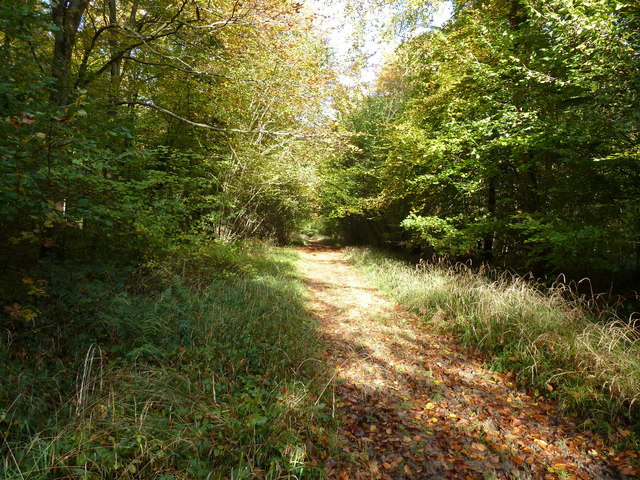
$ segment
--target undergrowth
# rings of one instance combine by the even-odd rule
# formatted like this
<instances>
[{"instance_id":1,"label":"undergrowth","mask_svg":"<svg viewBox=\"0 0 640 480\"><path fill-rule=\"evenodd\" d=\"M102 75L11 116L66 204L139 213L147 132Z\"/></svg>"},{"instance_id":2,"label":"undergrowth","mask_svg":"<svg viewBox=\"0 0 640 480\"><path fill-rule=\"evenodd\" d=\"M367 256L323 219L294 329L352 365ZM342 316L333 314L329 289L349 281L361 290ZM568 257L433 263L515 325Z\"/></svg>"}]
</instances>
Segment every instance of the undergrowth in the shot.
<instances>
[{"instance_id":1,"label":"undergrowth","mask_svg":"<svg viewBox=\"0 0 640 480\"><path fill-rule=\"evenodd\" d=\"M0 349L0 454L0 479L78 479L309 478L322 477L321 468L314 466L331 426L331 414L318 397L318 345L314 325L304 309L303 287L295 274L296 251L246 243L242 245L212 245L174 248L171 253L135 272L95 266L53 266L38 305L39 316L28 321L5 314Z\"/></svg>"},{"instance_id":2,"label":"undergrowth","mask_svg":"<svg viewBox=\"0 0 640 480\"><path fill-rule=\"evenodd\" d=\"M626 435L626 441L637 444L640 437L640 336L637 326L605 313L595 311L578 298L571 297L561 285L546 291L517 276L505 274L495 278L472 272L467 266L423 263L413 266L380 252L366 249L349 249L347 259L365 270L375 283L393 298L443 330L451 332L466 345L477 347L492 355L494 369L509 369L518 372L520 380L557 399L565 412L577 414L589 428L611 430L622 424L631 425L633 433Z\"/></svg>"}]
</instances>

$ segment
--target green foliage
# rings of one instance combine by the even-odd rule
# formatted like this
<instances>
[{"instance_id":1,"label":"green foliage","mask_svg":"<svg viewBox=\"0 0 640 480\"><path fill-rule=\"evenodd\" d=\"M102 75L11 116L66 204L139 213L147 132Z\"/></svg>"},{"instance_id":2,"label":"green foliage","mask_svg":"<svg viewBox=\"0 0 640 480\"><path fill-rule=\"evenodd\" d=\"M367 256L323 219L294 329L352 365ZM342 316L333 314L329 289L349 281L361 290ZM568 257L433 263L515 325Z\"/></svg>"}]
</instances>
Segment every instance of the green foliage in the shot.
<instances>
[{"instance_id":1,"label":"green foliage","mask_svg":"<svg viewBox=\"0 0 640 480\"><path fill-rule=\"evenodd\" d=\"M325 96L307 94L313 87L330 82L326 50L306 17L287 2L264 2L258 8L239 7L233 2L219 2L214 9L202 9L196 1L180 10L170 2L116 2L113 9L108 2L88 3L78 10L57 8L56 4L11 1L3 6L0 27L0 55L7 66L0 76L0 177L0 242L12 245L0 254L13 271L27 271L46 255L82 258L94 251L113 251L120 257L144 261L160 254L167 244L199 236L229 240L251 237L271 238L283 243L309 213L310 179L316 159L325 151L312 152L310 130L324 128ZM267 54L275 47L287 52L287 59ZM14 292L0 293L10 301ZM76 10L80 16L77 23L71 17Z\"/></svg>"},{"instance_id":2,"label":"green foliage","mask_svg":"<svg viewBox=\"0 0 640 480\"><path fill-rule=\"evenodd\" d=\"M181 258L177 253L131 277L133 290L120 283L127 277L113 275L112 267L75 280L75 289L61 282L49 286L49 295L57 299L45 305L35 325L25 325L2 344L0 356L3 384L1 424L6 441L1 450L8 461L2 465L2 478L111 478L207 478L280 478L321 476L310 464L310 459L322 454L322 441L317 438L328 428L326 407L318 400L316 340L313 321L306 314L302 286L296 275L294 251L269 249L257 243L231 247L202 245ZM60 326L58 309L64 309L68 324Z\"/></svg>"},{"instance_id":3,"label":"green foliage","mask_svg":"<svg viewBox=\"0 0 640 480\"><path fill-rule=\"evenodd\" d=\"M373 96L360 98L355 107L346 105L341 112L341 125L351 134L343 151L328 158L319 171L321 181L319 187L321 211L332 225L333 231L350 242L375 244L380 242L385 231L377 226L388 221L380 212L380 203L377 197L385 187L381 181L380 174L388 147L386 138L387 124L398 114L399 100L391 96Z\"/></svg>"},{"instance_id":4,"label":"green foliage","mask_svg":"<svg viewBox=\"0 0 640 480\"><path fill-rule=\"evenodd\" d=\"M461 219L445 219L438 217L424 217L411 214L400 225L410 232L414 242L420 244L425 243L431 245L437 250L441 252L452 253L464 253L473 249L477 243L478 239L455 227L455 223L459 223Z\"/></svg>"},{"instance_id":5,"label":"green foliage","mask_svg":"<svg viewBox=\"0 0 640 480\"><path fill-rule=\"evenodd\" d=\"M522 231L526 238L525 243L529 248L532 256L543 261L549 265L563 265L574 270L586 258L592 259L592 264L596 271L618 270L620 267L614 263L611 254L607 255L611 250L611 244L608 249L604 246L609 239L609 234L602 225L591 225L585 222L570 223L560 218L538 218L527 215L521 215L514 221L513 228Z\"/></svg>"},{"instance_id":6,"label":"green foliage","mask_svg":"<svg viewBox=\"0 0 640 480\"><path fill-rule=\"evenodd\" d=\"M600 0L589 2L491 0L457 4L453 18L444 26L411 36L402 43L383 69L376 92L353 109L356 119L360 111L367 113L367 142L384 148L361 148L356 162L349 150L336 165L343 167L334 177L340 187L328 192L328 204L339 204L331 210L346 218L353 212L368 217L392 235L390 239L442 253L475 253L518 267L567 272L574 276L595 275L610 276L612 271L631 275L637 267L638 209L638 174L639 97L637 13L629 3ZM395 104L397 114L390 117L369 106L379 103ZM344 128L357 134L364 129L345 116ZM363 181L369 174L374 181Z\"/></svg>"},{"instance_id":7,"label":"green foliage","mask_svg":"<svg viewBox=\"0 0 640 480\"><path fill-rule=\"evenodd\" d=\"M197 0L180 6L171 1L51 2L9 0L0 5L0 238L1 245L0 310L0 423L3 478L226 478L314 476L305 442L317 413L313 383L316 341L311 320L305 314L300 284L294 279L293 254L269 251L260 245L239 242L256 236L283 242L308 215L314 165L330 148L315 148L326 124L326 104L332 78L325 47L305 12L292 2L268 1L250 5L223 1L208 6Z\"/></svg>"}]
</instances>

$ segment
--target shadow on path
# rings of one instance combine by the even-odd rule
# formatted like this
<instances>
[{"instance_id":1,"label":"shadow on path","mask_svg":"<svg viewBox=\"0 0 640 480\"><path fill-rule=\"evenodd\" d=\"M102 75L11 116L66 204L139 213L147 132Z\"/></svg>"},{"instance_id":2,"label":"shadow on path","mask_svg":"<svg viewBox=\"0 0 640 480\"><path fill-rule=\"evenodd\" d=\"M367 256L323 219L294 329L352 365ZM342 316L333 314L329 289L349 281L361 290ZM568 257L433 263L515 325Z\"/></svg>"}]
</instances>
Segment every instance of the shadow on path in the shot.
<instances>
[{"instance_id":1,"label":"shadow on path","mask_svg":"<svg viewBox=\"0 0 640 480\"><path fill-rule=\"evenodd\" d=\"M559 417L553 403L517 387L509 376L487 370L479 353L458 346L451 337L434 333L422 322L386 298L362 278L355 268L343 260L341 250L335 247L311 245L301 249L303 260L302 269L312 294L312 308L327 346L326 361L335 373L334 390L337 410L341 420L340 435L345 456L327 461L326 472L330 478L351 479L626 479L609 464L602 444L587 434L578 432L572 422Z\"/></svg>"}]
</instances>

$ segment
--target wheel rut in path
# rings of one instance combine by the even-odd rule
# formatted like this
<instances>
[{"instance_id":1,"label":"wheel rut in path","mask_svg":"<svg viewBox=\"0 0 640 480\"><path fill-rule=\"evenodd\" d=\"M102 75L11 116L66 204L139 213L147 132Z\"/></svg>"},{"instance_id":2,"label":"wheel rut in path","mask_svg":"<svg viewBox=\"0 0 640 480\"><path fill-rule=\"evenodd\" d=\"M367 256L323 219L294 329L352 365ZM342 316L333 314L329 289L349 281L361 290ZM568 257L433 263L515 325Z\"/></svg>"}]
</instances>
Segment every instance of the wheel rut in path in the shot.
<instances>
[{"instance_id":1,"label":"wheel rut in path","mask_svg":"<svg viewBox=\"0 0 640 480\"><path fill-rule=\"evenodd\" d=\"M329 478L358 479L624 479L626 475L640 474L631 466L632 458L614 458L601 442L588 434L579 432L571 422L559 417L555 405L547 399L536 397L513 383L512 376L489 371L479 353L458 346L451 337L435 333L413 315L389 300L344 259L340 249L315 245L301 248L301 269L312 294L311 307L326 345L325 361L332 369L336 412L341 421L339 436L343 456L326 460L325 469Z\"/></svg>"}]
</instances>

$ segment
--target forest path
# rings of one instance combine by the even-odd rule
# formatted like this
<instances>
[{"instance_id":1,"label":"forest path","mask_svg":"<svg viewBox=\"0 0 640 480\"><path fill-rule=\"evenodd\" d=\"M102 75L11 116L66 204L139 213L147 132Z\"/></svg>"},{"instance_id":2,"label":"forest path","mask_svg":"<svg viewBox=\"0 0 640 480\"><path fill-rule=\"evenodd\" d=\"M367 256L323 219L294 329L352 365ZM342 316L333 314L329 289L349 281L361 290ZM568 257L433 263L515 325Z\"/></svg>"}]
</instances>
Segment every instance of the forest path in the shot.
<instances>
[{"instance_id":1,"label":"forest path","mask_svg":"<svg viewBox=\"0 0 640 480\"><path fill-rule=\"evenodd\" d=\"M343 460L328 459L325 466L329 478L346 479L561 479L621 479L625 477L606 464L608 455L601 442L586 434L578 432L571 423L558 417L553 402L535 396L511 383L511 376L489 371L479 354L458 346L450 337L432 332L429 327L371 286L355 267L346 262L340 249L318 245L300 248L302 258L301 269L312 294L311 307L327 346L325 360L335 373L333 388L337 413L342 422L339 431L341 446L345 452ZM626 459L609 459L619 465L626 463Z\"/></svg>"}]
</instances>

